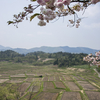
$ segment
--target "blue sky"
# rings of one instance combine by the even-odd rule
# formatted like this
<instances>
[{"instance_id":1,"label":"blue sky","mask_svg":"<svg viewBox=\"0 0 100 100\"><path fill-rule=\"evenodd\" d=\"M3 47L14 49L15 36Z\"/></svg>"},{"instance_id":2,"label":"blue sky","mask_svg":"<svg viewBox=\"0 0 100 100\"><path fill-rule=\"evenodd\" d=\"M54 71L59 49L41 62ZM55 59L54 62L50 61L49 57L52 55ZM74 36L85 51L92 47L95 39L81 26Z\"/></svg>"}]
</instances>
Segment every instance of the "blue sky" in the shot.
<instances>
[{"instance_id":1,"label":"blue sky","mask_svg":"<svg viewBox=\"0 0 100 100\"><path fill-rule=\"evenodd\" d=\"M78 29L74 27L67 27L69 18L70 19L72 19L72 16L61 18L57 21L55 22L53 21L43 27L38 26L37 24L39 20L36 18L32 20L32 22L28 21L30 20L22 22L17 26L20 28L17 28L12 25L7 26L7 21L12 20L14 14L18 14L19 12L23 11L24 6L26 6L31 3L29 0L1 0L0 3L0 12L1 10L0 17L0 45L7 47L18 48L27 48L27 49L36 47L47 46L55 47L60 46L79 47L87 47L100 50L100 3L96 4L97 5L92 5L87 8L84 15L82 15L82 11L80 14L79 12L79 17L83 17L85 18L81 21L81 25ZM39 10L36 11L39 12Z\"/></svg>"}]
</instances>

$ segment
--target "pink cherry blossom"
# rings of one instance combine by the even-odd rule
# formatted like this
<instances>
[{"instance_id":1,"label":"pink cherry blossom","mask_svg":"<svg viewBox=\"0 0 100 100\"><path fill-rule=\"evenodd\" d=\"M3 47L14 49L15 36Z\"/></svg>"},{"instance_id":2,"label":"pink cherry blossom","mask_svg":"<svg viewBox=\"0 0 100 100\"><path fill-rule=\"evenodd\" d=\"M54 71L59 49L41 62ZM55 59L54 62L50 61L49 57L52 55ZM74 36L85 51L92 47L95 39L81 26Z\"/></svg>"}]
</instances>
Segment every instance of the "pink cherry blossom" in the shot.
<instances>
[{"instance_id":1,"label":"pink cherry blossom","mask_svg":"<svg viewBox=\"0 0 100 100\"><path fill-rule=\"evenodd\" d=\"M91 62L94 66L95 65L100 66L100 59L99 61L100 57L100 51L98 52L96 52L95 55L89 54L85 57L84 56L83 61Z\"/></svg>"},{"instance_id":2,"label":"pink cherry blossom","mask_svg":"<svg viewBox=\"0 0 100 100\"><path fill-rule=\"evenodd\" d=\"M17 26L18 23L23 21L26 17L26 20L29 13L30 14L34 13L34 10L38 8L39 6L40 8L41 6L40 11L41 12L35 13L35 17L36 15L39 20L40 18L40 22L38 23L41 27L42 26L47 24L45 23L50 21L48 20L52 20L56 18L57 17L64 17L70 15L74 15L74 19L73 17L74 20L69 20L69 21L71 25L67 25L70 26L76 26L77 29L80 25L81 18L79 21L79 17L76 11L80 12L82 9L84 14L85 9L92 4L95 4L99 2L100 0L87 0L89 1L85 0L36 0L37 3L39 3L35 5L29 4L28 7L24 7L24 12L19 13L18 15L14 15L14 17L13 21L9 21L7 22L9 26L9 24L14 24L14 26ZM100 52L98 52L97 51L96 56L97 56L99 57L95 59L100 59ZM30 19L31 17L30 22L33 18L32 16L34 15L31 15ZM35 2L35 0L30 0L31 2ZM42 21L46 20L46 22L44 22ZM88 56L86 59L88 59L89 62ZM76 3L73 3L74 2Z\"/></svg>"},{"instance_id":3,"label":"pink cherry blossom","mask_svg":"<svg viewBox=\"0 0 100 100\"><path fill-rule=\"evenodd\" d=\"M69 21L72 25L74 22L73 20L69 20Z\"/></svg>"},{"instance_id":4,"label":"pink cherry blossom","mask_svg":"<svg viewBox=\"0 0 100 100\"><path fill-rule=\"evenodd\" d=\"M95 4L100 1L98 0L91 0L92 5L93 4Z\"/></svg>"},{"instance_id":5,"label":"pink cherry blossom","mask_svg":"<svg viewBox=\"0 0 100 100\"><path fill-rule=\"evenodd\" d=\"M37 2L41 5L45 5L46 4L44 0L37 0Z\"/></svg>"},{"instance_id":6,"label":"pink cherry blossom","mask_svg":"<svg viewBox=\"0 0 100 100\"><path fill-rule=\"evenodd\" d=\"M99 56L100 55L100 51L98 52L96 52L96 56Z\"/></svg>"},{"instance_id":7,"label":"pink cherry blossom","mask_svg":"<svg viewBox=\"0 0 100 100\"><path fill-rule=\"evenodd\" d=\"M97 64L97 67L100 67L100 64Z\"/></svg>"},{"instance_id":8,"label":"pink cherry blossom","mask_svg":"<svg viewBox=\"0 0 100 100\"><path fill-rule=\"evenodd\" d=\"M40 26L45 26L46 24L47 23L42 20L40 20L38 24Z\"/></svg>"},{"instance_id":9,"label":"pink cherry blossom","mask_svg":"<svg viewBox=\"0 0 100 100\"><path fill-rule=\"evenodd\" d=\"M65 5L69 5L71 1L72 0L64 0L63 3Z\"/></svg>"},{"instance_id":10,"label":"pink cherry blossom","mask_svg":"<svg viewBox=\"0 0 100 100\"><path fill-rule=\"evenodd\" d=\"M50 15L54 12L50 9L47 9L46 14L48 15Z\"/></svg>"},{"instance_id":11,"label":"pink cherry blossom","mask_svg":"<svg viewBox=\"0 0 100 100\"><path fill-rule=\"evenodd\" d=\"M39 18L37 19L44 20L43 14L42 16L41 14L37 16Z\"/></svg>"},{"instance_id":12,"label":"pink cherry blossom","mask_svg":"<svg viewBox=\"0 0 100 100\"><path fill-rule=\"evenodd\" d=\"M45 15L44 18L45 20L49 21L49 16Z\"/></svg>"},{"instance_id":13,"label":"pink cherry blossom","mask_svg":"<svg viewBox=\"0 0 100 100\"><path fill-rule=\"evenodd\" d=\"M92 63L94 64L92 65L96 65L97 63L98 62L94 59Z\"/></svg>"},{"instance_id":14,"label":"pink cherry blossom","mask_svg":"<svg viewBox=\"0 0 100 100\"><path fill-rule=\"evenodd\" d=\"M50 2L52 0L43 0L46 2Z\"/></svg>"}]
</instances>

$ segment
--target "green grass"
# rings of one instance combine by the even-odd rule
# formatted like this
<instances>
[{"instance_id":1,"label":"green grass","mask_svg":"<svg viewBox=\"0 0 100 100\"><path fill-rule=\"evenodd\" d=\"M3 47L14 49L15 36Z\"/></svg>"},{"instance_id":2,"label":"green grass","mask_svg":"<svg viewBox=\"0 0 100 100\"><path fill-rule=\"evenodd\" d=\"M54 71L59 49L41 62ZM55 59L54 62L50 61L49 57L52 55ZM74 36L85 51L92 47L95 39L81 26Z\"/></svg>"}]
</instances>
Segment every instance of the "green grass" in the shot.
<instances>
[{"instance_id":1,"label":"green grass","mask_svg":"<svg viewBox=\"0 0 100 100\"><path fill-rule=\"evenodd\" d=\"M100 67L98 67L96 68L99 73L100 73Z\"/></svg>"},{"instance_id":2,"label":"green grass","mask_svg":"<svg viewBox=\"0 0 100 100\"><path fill-rule=\"evenodd\" d=\"M82 92L79 92L82 99L83 100L89 100L85 92L83 90L83 94Z\"/></svg>"},{"instance_id":3,"label":"green grass","mask_svg":"<svg viewBox=\"0 0 100 100\"><path fill-rule=\"evenodd\" d=\"M71 66L72 68L76 68L89 69L93 69L97 68L97 66L93 66L89 67L89 65L77 65L75 66Z\"/></svg>"},{"instance_id":4,"label":"green grass","mask_svg":"<svg viewBox=\"0 0 100 100\"><path fill-rule=\"evenodd\" d=\"M64 83L64 81L61 82L66 86L66 90L65 88L66 92L70 92L71 91L69 87Z\"/></svg>"},{"instance_id":5,"label":"green grass","mask_svg":"<svg viewBox=\"0 0 100 100\"><path fill-rule=\"evenodd\" d=\"M53 83L55 90L57 88L53 80L52 84Z\"/></svg>"},{"instance_id":6,"label":"green grass","mask_svg":"<svg viewBox=\"0 0 100 100\"><path fill-rule=\"evenodd\" d=\"M74 78L74 83L78 86L80 90L83 90L83 88Z\"/></svg>"},{"instance_id":7,"label":"green grass","mask_svg":"<svg viewBox=\"0 0 100 100\"><path fill-rule=\"evenodd\" d=\"M64 92L65 91L61 91L58 95L57 99L55 100L61 100L62 96Z\"/></svg>"},{"instance_id":8,"label":"green grass","mask_svg":"<svg viewBox=\"0 0 100 100\"><path fill-rule=\"evenodd\" d=\"M10 74L9 76L9 80L11 80Z\"/></svg>"}]
</instances>

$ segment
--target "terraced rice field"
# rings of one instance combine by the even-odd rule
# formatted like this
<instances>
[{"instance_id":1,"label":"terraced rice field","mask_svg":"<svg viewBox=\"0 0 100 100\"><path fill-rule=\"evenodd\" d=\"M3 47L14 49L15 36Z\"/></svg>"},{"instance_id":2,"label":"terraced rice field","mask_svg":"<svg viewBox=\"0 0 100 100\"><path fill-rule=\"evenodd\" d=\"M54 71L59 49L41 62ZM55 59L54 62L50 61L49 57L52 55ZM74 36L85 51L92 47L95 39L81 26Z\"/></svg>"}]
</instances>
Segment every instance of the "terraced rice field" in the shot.
<instances>
[{"instance_id":1,"label":"terraced rice field","mask_svg":"<svg viewBox=\"0 0 100 100\"><path fill-rule=\"evenodd\" d=\"M0 72L0 86L6 87L7 85L8 89L12 88L15 90L13 91L18 91L20 94L20 100L25 100L23 99L30 100L100 100L100 79L96 73L93 69L84 69L80 71L79 68L70 68L60 69L55 66L51 65L47 66L32 66L28 65L27 67L23 65L24 72L21 68L19 72L19 68L15 70L16 73L13 72L13 70L8 70ZM0 67L2 68L1 65Z\"/></svg>"}]
</instances>

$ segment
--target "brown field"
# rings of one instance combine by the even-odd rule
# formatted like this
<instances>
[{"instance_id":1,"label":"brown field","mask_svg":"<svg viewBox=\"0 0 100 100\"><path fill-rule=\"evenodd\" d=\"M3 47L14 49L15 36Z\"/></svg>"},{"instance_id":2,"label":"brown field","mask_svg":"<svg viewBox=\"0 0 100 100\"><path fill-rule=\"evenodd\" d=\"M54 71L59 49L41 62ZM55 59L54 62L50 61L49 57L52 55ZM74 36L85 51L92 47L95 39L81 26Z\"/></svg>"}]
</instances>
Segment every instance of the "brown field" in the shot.
<instances>
[{"instance_id":1,"label":"brown field","mask_svg":"<svg viewBox=\"0 0 100 100\"><path fill-rule=\"evenodd\" d=\"M72 68L68 68L60 69L62 68L57 68L57 66L50 65L42 66L37 66L27 65L27 68L25 64L21 64L21 65L23 69L19 69L21 68L20 66L17 68L18 65L20 65L20 63L16 65L14 70L12 70L13 68L12 66L10 70L8 67L9 62L6 67L7 69L5 72L5 67L3 73L1 70L0 77L0 86L3 87L7 87L7 89L14 89L14 91L18 91L20 94L20 100L25 100L23 99L30 100L100 100L100 79L96 73L91 69L84 69ZM11 66L10 64L9 67ZM1 69L1 65L0 67ZM5 65L5 62L4 63Z\"/></svg>"},{"instance_id":2,"label":"brown field","mask_svg":"<svg viewBox=\"0 0 100 100\"><path fill-rule=\"evenodd\" d=\"M0 83L3 83L9 80L10 79L0 79Z\"/></svg>"},{"instance_id":3,"label":"brown field","mask_svg":"<svg viewBox=\"0 0 100 100\"><path fill-rule=\"evenodd\" d=\"M65 77L65 75L63 76L66 81L68 80L72 80L70 76L66 75Z\"/></svg>"},{"instance_id":4,"label":"brown field","mask_svg":"<svg viewBox=\"0 0 100 100\"><path fill-rule=\"evenodd\" d=\"M82 77L78 76L76 76L82 80L86 80Z\"/></svg>"},{"instance_id":5,"label":"brown field","mask_svg":"<svg viewBox=\"0 0 100 100\"><path fill-rule=\"evenodd\" d=\"M0 83L3 83L9 80L10 79L0 79Z\"/></svg>"},{"instance_id":6,"label":"brown field","mask_svg":"<svg viewBox=\"0 0 100 100\"><path fill-rule=\"evenodd\" d=\"M55 82L56 87L59 88L66 88L64 84L61 82Z\"/></svg>"},{"instance_id":7,"label":"brown field","mask_svg":"<svg viewBox=\"0 0 100 100\"><path fill-rule=\"evenodd\" d=\"M43 79L43 81L48 81L48 77L46 75Z\"/></svg>"},{"instance_id":8,"label":"brown field","mask_svg":"<svg viewBox=\"0 0 100 100\"><path fill-rule=\"evenodd\" d=\"M20 77L18 78L22 77L26 77L25 74L20 74L16 75L12 75L9 77Z\"/></svg>"},{"instance_id":9,"label":"brown field","mask_svg":"<svg viewBox=\"0 0 100 100\"><path fill-rule=\"evenodd\" d=\"M49 79L49 81L54 81L54 76L50 76Z\"/></svg>"},{"instance_id":10,"label":"brown field","mask_svg":"<svg viewBox=\"0 0 100 100\"><path fill-rule=\"evenodd\" d=\"M9 83L20 83L24 81L19 80L10 80L6 82Z\"/></svg>"},{"instance_id":11,"label":"brown field","mask_svg":"<svg viewBox=\"0 0 100 100\"><path fill-rule=\"evenodd\" d=\"M32 85L29 89L28 91L31 92L38 92L40 88L40 86L36 86Z\"/></svg>"},{"instance_id":12,"label":"brown field","mask_svg":"<svg viewBox=\"0 0 100 100\"><path fill-rule=\"evenodd\" d=\"M41 81L43 79L41 78L33 78L32 82L33 81Z\"/></svg>"},{"instance_id":13,"label":"brown field","mask_svg":"<svg viewBox=\"0 0 100 100\"><path fill-rule=\"evenodd\" d=\"M21 84L21 85L18 89L19 92L25 92L28 87L29 87L30 83L25 83Z\"/></svg>"},{"instance_id":14,"label":"brown field","mask_svg":"<svg viewBox=\"0 0 100 100\"><path fill-rule=\"evenodd\" d=\"M60 81L60 80L59 76L55 76L55 81Z\"/></svg>"},{"instance_id":15,"label":"brown field","mask_svg":"<svg viewBox=\"0 0 100 100\"><path fill-rule=\"evenodd\" d=\"M100 100L100 92L87 91L85 91L89 99L90 100Z\"/></svg>"},{"instance_id":16,"label":"brown field","mask_svg":"<svg viewBox=\"0 0 100 100\"><path fill-rule=\"evenodd\" d=\"M76 81L80 84L89 84L89 82L85 81Z\"/></svg>"},{"instance_id":17,"label":"brown field","mask_svg":"<svg viewBox=\"0 0 100 100\"><path fill-rule=\"evenodd\" d=\"M79 77L73 76L77 81L80 81L81 79Z\"/></svg>"},{"instance_id":18,"label":"brown field","mask_svg":"<svg viewBox=\"0 0 100 100\"><path fill-rule=\"evenodd\" d=\"M35 92L36 93L31 92L33 93L29 93L24 97L26 100L30 100L31 99L39 93ZM34 100L34 99L33 98L33 100Z\"/></svg>"},{"instance_id":19,"label":"brown field","mask_svg":"<svg viewBox=\"0 0 100 100\"><path fill-rule=\"evenodd\" d=\"M28 78L24 81L29 82L31 82L35 79L32 78Z\"/></svg>"},{"instance_id":20,"label":"brown field","mask_svg":"<svg viewBox=\"0 0 100 100\"><path fill-rule=\"evenodd\" d=\"M56 99L58 95L58 93L53 93L45 92L41 92L36 99L33 100L56 100Z\"/></svg>"},{"instance_id":21,"label":"brown field","mask_svg":"<svg viewBox=\"0 0 100 100\"><path fill-rule=\"evenodd\" d=\"M50 89L54 89L54 86L52 82L44 82L43 87L43 91L48 91Z\"/></svg>"},{"instance_id":22,"label":"brown field","mask_svg":"<svg viewBox=\"0 0 100 100\"><path fill-rule=\"evenodd\" d=\"M65 84L72 90L80 90L78 86L73 82L69 82L65 81Z\"/></svg>"},{"instance_id":23,"label":"brown field","mask_svg":"<svg viewBox=\"0 0 100 100\"><path fill-rule=\"evenodd\" d=\"M97 90L97 88L90 84L86 84L80 83L81 86L86 90Z\"/></svg>"},{"instance_id":24,"label":"brown field","mask_svg":"<svg viewBox=\"0 0 100 100\"><path fill-rule=\"evenodd\" d=\"M75 92L64 92L62 97L61 100L82 100L80 94L81 93Z\"/></svg>"},{"instance_id":25,"label":"brown field","mask_svg":"<svg viewBox=\"0 0 100 100\"><path fill-rule=\"evenodd\" d=\"M60 78L63 82L64 80L64 79L61 75Z\"/></svg>"}]
</instances>

